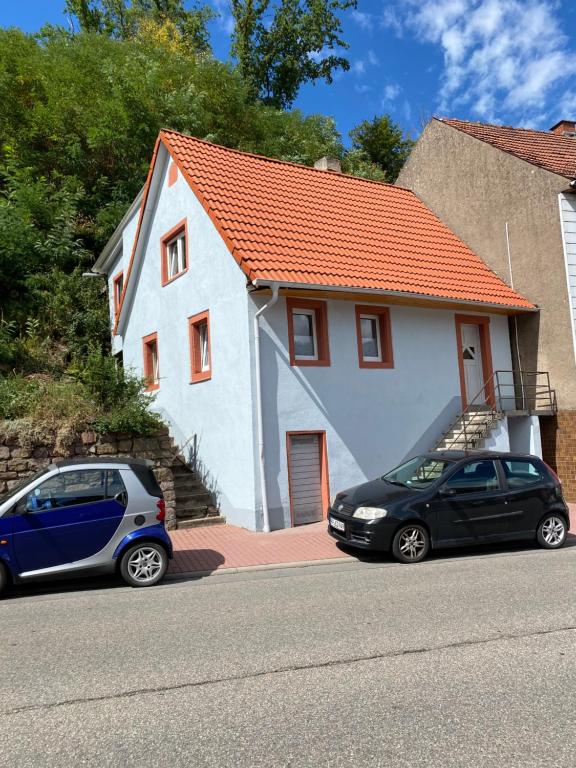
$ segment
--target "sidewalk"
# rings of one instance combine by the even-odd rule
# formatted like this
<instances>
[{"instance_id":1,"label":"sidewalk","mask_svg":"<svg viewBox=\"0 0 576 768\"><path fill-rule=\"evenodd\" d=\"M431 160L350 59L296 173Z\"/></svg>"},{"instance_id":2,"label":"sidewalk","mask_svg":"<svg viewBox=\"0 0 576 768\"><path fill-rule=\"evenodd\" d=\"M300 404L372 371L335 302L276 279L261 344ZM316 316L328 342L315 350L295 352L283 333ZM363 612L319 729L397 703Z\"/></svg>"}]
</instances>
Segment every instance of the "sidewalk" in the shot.
<instances>
[{"instance_id":1,"label":"sidewalk","mask_svg":"<svg viewBox=\"0 0 576 768\"><path fill-rule=\"evenodd\" d=\"M319 523L276 531L267 534L254 532L231 525L224 525L175 531L170 533L174 546L174 559L170 565L170 573L214 572L218 570L322 561L334 559L354 560L354 555L340 549L327 532L326 520ZM570 504L571 522L571 534L576 535L576 504Z\"/></svg>"}]
</instances>

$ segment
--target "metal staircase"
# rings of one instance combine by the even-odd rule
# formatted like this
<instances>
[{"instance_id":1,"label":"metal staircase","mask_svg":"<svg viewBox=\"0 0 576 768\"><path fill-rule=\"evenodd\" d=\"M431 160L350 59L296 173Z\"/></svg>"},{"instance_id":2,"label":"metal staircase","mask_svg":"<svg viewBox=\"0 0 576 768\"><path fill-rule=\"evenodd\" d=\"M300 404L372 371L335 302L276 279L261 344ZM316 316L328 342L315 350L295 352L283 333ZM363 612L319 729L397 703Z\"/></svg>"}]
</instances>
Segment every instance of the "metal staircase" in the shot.
<instances>
[{"instance_id":1,"label":"metal staircase","mask_svg":"<svg viewBox=\"0 0 576 768\"><path fill-rule=\"evenodd\" d=\"M481 449L501 420L506 416L539 415L553 415L557 412L556 393L550 386L549 372L538 372L498 370L494 372L479 392L467 405L441 437L433 450L462 450Z\"/></svg>"}]
</instances>

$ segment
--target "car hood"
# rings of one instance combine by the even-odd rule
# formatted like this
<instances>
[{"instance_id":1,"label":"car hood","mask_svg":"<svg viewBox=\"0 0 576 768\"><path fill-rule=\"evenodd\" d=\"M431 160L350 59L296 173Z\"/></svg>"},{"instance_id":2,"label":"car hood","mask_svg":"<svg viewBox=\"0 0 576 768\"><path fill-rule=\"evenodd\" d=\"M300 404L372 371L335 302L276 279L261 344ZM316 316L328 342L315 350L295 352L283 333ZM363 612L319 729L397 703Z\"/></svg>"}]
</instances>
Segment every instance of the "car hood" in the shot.
<instances>
[{"instance_id":1,"label":"car hood","mask_svg":"<svg viewBox=\"0 0 576 768\"><path fill-rule=\"evenodd\" d=\"M391 484L379 478L353 487L337 494L337 499L334 506L336 510L339 502L356 507L362 505L371 506L381 506L405 499L408 497L417 495L420 492L413 489Z\"/></svg>"}]
</instances>

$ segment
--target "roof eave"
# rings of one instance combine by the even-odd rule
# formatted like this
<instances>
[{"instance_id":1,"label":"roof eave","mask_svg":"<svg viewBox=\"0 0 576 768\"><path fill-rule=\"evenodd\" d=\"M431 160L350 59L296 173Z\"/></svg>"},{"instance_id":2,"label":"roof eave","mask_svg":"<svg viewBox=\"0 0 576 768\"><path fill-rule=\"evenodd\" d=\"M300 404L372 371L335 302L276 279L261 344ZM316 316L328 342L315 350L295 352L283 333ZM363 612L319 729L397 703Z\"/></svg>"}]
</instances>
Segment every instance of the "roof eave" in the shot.
<instances>
[{"instance_id":1,"label":"roof eave","mask_svg":"<svg viewBox=\"0 0 576 768\"><path fill-rule=\"evenodd\" d=\"M391 290L364 288L352 286L340 286L279 281L257 278L252 280L252 285L257 288L267 288L276 285L286 289L330 291L336 293L354 293L394 298L412 299L416 301L424 301L432 303L448 303L457 306L468 306L479 309L491 309L507 313L517 313L524 312L529 313L538 312L539 308L533 305L529 307L521 305L515 305L500 303L461 299L450 297Z\"/></svg>"},{"instance_id":2,"label":"roof eave","mask_svg":"<svg viewBox=\"0 0 576 768\"><path fill-rule=\"evenodd\" d=\"M107 275L109 263L115 252L117 247L121 240L124 229L127 223L133 216L141 204L144 190L144 185L139 192L104 247L93 266L91 271Z\"/></svg>"}]
</instances>

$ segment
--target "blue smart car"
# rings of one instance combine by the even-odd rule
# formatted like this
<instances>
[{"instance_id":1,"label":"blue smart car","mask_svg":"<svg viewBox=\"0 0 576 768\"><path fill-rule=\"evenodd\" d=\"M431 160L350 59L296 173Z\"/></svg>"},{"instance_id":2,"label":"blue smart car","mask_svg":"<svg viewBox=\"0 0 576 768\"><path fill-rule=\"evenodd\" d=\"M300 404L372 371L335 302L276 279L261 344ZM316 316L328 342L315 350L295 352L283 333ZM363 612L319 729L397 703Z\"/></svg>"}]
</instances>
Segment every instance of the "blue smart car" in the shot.
<instances>
[{"instance_id":1,"label":"blue smart car","mask_svg":"<svg viewBox=\"0 0 576 768\"><path fill-rule=\"evenodd\" d=\"M137 587L155 585L163 578L172 554L172 545L165 528L165 502L149 462L128 458L103 459L82 458L56 461L41 472L27 479L0 500L0 592L9 583L67 575L118 571L128 584Z\"/></svg>"}]
</instances>

